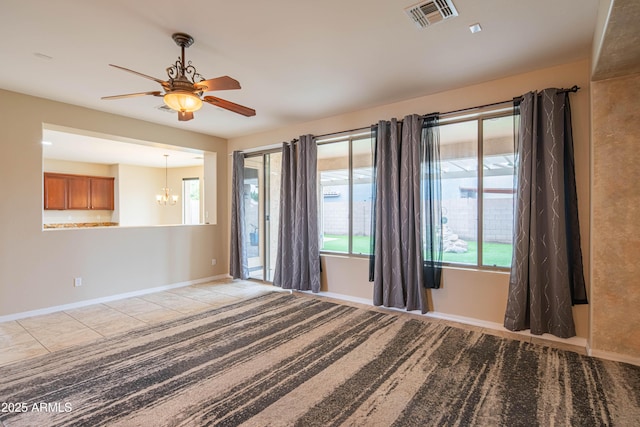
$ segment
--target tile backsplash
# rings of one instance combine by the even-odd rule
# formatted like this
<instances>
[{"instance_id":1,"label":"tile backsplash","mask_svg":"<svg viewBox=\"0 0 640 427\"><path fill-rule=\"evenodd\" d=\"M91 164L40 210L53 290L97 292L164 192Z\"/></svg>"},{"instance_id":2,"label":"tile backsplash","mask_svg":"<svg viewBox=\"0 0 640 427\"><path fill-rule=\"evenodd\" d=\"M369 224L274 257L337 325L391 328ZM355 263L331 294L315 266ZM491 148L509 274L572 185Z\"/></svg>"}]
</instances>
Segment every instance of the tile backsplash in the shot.
<instances>
[{"instance_id":1,"label":"tile backsplash","mask_svg":"<svg viewBox=\"0 0 640 427\"><path fill-rule=\"evenodd\" d=\"M113 215L113 211L73 210L43 210L43 224L56 224L79 223L103 223L112 222Z\"/></svg>"}]
</instances>

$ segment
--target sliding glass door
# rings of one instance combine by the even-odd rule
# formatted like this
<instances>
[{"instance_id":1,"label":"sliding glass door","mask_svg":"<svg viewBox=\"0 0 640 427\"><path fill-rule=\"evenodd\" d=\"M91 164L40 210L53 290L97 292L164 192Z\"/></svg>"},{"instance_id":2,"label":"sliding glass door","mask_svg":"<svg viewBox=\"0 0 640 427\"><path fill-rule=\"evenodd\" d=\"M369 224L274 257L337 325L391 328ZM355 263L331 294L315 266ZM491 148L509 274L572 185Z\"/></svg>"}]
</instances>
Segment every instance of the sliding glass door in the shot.
<instances>
[{"instance_id":1,"label":"sliding glass door","mask_svg":"<svg viewBox=\"0 0 640 427\"><path fill-rule=\"evenodd\" d=\"M250 154L245 157L244 181L245 215L246 243L250 278L272 282L277 252L280 187L281 152L268 153Z\"/></svg>"}]
</instances>

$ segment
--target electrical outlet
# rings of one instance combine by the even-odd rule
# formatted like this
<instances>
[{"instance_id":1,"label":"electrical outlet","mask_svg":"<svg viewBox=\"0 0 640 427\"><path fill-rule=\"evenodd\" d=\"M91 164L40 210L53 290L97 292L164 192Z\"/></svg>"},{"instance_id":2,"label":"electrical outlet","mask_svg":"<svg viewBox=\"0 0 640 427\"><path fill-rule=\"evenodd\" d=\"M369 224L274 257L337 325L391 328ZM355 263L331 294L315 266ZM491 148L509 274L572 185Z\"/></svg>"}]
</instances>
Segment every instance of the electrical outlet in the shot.
<instances>
[{"instance_id":1,"label":"electrical outlet","mask_svg":"<svg viewBox=\"0 0 640 427\"><path fill-rule=\"evenodd\" d=\"M217 264L217 259L213 258L211 262L211 265L214 266Z\"/></svg>"},{"instance_id":2,"label":"electrical outlet","mask_svg":"<svg viewBox=\"0 0 640 427\"><path fill-rule=\"evenodd\" d=\"M77 277L75 278L74 279L74 287L78 287L82 286L82 279L81 277Z\"/></svg>"}]
</instances>

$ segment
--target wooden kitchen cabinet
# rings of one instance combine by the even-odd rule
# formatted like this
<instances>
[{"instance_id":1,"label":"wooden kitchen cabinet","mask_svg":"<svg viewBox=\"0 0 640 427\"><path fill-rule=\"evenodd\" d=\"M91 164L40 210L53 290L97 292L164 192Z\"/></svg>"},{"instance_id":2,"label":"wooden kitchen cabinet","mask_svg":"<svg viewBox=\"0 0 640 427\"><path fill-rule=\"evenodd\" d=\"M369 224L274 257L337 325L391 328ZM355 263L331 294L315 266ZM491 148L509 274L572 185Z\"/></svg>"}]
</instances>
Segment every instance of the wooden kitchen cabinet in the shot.
<instances>
[{"instance_id":1,"label":"wooden kitchen cabinet","mask_svg":"<svg viewBox=\"0 0 640 427\"><path fill-rule=\"evenodd\" d=\"M66 174L44 173L44 208L48 210L114 210L114 177L100 177Z\"/></svg>"},{"instance_id":2,"label":"wooden kitchen cabinet","mask_svg":"<svg viewBox=\"0 0 640 427\"><path fill-rule=\"evenodd\" d=\"M114 178L110 177L103 178L101 177L90 177L90 209L97 210L114 210Z\"/></svg>"},{"instance_id":3,"label":"wooden kitchen cabinet","mask_svg":"<svg viewBox=\"0 0 640 427\"><path fill-rule=\"evenodd\" d=\"M53 175L44 173L44 209L53 210L61 210L66 209L66 202L67 192L66 179L62 176Z\"/></svg>"},{"instance_id":4,"label":"wooden kitchen cabinet","mask_svg":"<svg viewBox=\"0 0 640 427\"><path fill-rule=\"evenodd\" d=\"M88 177L80 176L67 176L67 209L72 210L85 210L90 209L90 186Z\"/></svg>"}]
</instances>

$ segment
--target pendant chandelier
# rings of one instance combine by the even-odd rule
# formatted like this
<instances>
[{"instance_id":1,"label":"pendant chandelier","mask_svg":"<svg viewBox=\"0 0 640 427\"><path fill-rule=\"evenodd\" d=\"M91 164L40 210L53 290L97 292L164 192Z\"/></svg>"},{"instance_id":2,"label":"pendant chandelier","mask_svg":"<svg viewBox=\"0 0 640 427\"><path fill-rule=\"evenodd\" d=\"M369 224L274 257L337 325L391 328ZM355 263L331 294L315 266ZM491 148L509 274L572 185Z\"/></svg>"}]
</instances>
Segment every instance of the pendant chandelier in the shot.
<instances>
[{"instance_id":1,"label":"pendant chandelier","mask_svg":"<svg viewBox=\"0 0 640 427\"><path fill-rule=\"evenodd\" d=\"M177 203L178 199L178 195L170 195L171 190L168 186L168 156L170 155L165 154L165 185L161 194L156 195L156 200L158 204L162 206L173 205Z\"/></svg>"}]
</instances>

